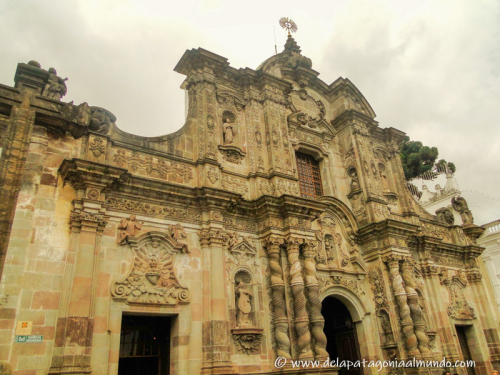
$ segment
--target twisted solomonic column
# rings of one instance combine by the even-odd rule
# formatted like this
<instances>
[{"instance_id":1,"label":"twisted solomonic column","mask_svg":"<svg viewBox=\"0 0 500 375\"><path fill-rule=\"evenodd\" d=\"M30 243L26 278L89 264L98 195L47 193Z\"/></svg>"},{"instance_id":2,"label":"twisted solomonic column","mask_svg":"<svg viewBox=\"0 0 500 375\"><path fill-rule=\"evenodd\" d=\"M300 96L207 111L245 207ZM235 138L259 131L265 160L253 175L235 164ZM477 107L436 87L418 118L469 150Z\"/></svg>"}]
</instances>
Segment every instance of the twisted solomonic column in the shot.
<instances>
[{"instance_id":1,"label":"twisted solomonic column","mask_svg":"<svg viewBox=\"0 0 500 375\"><path fill-rule=\"evenodd\" d=\"M314 349L317 360L322 360L328 358L330 354L326 351L327 339L323 330L325 322L321 312L322 305L319 296L319 284L316 275L316 266L315 257L316 253L314 244L310 243L306 243L304 246L303 253L305 258L304 265L304 278L307 298L310 304L310 319L312 327L311 330L313 336L315 340Z\"/></svg>"},{"instance_id":2,"label":"twisted solomonic column","mask_svg":"<svg viewBox=\"0 0 500 375\"><path fill-rule=\"evenodd\" d=\"M277 355L289 359L291 358L290 351L290 340L288 334L289 330L287 314L286 313L285 288L283 278L283 272L280 263L280 245L284 243L283 239L270 237L272 238L266 239L265 245L269 259L271 274L270 280L271 286L272 301L274 310L273 321L275 328L275 335Z\"/></svg>"},{"instance_id":3,"label":"twisted solomonic column","mask_svg":"<svg viewBox=\"0 0 500 375\"><path fill-rule=\"evenodd\" d=\"M415 282L412 275L412 264L407 260L403 260L401 269L407 295L409 308L411 313L411 318L414 324L414 329L418 342L418 349L422 355L427 355L430 353L429 344L429 339L426 333L426 326L423 314L419 304L419 298L415 288Z\"/></svg>"},{"instance_id":4,"label":"twisted solomonic column","mask_svg":"<svg viewBox=\"0 0 500 375\"><path fill-rule=\"evenodd\" d=\"M417 347L417 339L414 330L414 325L411 316L411 311L407 301L407 296L402 277L399 271L399 259L393 256L386 260L390 271L390 275L393 287L395 298L399 308L399 315L400 315L402 331L405 338L405 345L409 355L414 356L419 354Z\"/></svg>"},{"instance_id":5,"label":"twisted solomonic column","mask_svg":"<svg viewBox=\"0 0 500 375\"><path fill-rule=\"evenodd\" d=\"M299 259L299 255L300 245L304 240L292 237L287 238L287 250L288 260L290 265L291 287L294 300L294 307L295 317L294 321L298 339L297 343L299 356L299 359L306 359L313 358L313 356L310 345L311 339L309 328L309 318L306 309L306 300L304 292L304 281L302 277L302 268Z\"/></svg>"}]
</instances>

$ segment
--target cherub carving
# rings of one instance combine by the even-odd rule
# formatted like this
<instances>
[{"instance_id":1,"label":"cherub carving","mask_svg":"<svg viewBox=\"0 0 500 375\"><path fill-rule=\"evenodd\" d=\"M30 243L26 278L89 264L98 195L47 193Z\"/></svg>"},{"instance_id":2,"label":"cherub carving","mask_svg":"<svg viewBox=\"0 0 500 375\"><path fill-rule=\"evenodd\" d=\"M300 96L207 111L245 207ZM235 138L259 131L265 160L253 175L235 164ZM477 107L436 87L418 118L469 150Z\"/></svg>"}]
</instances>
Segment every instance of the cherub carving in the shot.
<instances>
[{"instance_id":1,"label":"cherub carving","mask_svg":"<svg viewBox=\"0 0 500 375\"><path fill-rule=\"evenodd\" d=\"M183 253L184 252L190 252L188 251L187 250L187 245L184 239L186 239L188 235L187 233L181 224L175 224L177 225L173 225L169 226L168 231L169 235L178 243L184 245Z\"/></svg>"},{"instance_id":2,"label":"cherub carving","mask_svg":"<svg viewBox=\"0 0 500 375\"><path fill-rule=\"evenodd\" d=\"M50 99L59 100L66 94L67 88L65 82L68 78L63 79L57 75L56 70L52 67L48 69L49 75L48 82L46 85L44 90L43 95Z\"/></svg>"},{"instance_id":3,"label":"cherub carving","mask_svg":"<svg viewBox=\"0 0 500 375\"><path fill-rule=\"evenodd\" d=\"M143 224L136 221L136 217L135 215L130 215L129 219L123 218L120 223L117 229L121 229L120 234L120 239L119 237L118 243L122 245L126 244L127 240L127 237L132 236L133 238L136 234L137 230L141 229Z\"/></svg>"}]
</instances>

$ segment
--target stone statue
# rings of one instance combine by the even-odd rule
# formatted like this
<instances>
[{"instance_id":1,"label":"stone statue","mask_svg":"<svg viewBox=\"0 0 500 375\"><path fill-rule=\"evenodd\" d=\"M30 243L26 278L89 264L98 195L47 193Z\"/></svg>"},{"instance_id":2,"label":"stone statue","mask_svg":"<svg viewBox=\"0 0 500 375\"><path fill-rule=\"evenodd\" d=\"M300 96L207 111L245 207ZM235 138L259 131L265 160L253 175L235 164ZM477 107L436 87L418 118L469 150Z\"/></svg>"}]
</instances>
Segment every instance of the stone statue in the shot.
<instances>
[{"instance_id":1,"label":"stone statue","mask_svg":"<svg viewBox=\"0 0 500 375\"><path fill-rule=\"evenodd\" d=\"M251 299L252 293L248 289L248 285L244 281L240 281L238 285L236 293L238 297L237 306L237 328L245 328L253 326L250 320L250 314L252 309L251 304Z\"/></svg>"},{"instance_id":2,"label":"stone statue","mask_svg":"<svg viewBox=\"0 0 500 375\"><path fill-rule=\"evenodd\" d=\"M438 221L443 223L446 224L453 225L454 223L454 216L452 212L447 208L443 207L435 211Z\"/></svg>"},{"instance_id":3,"label":"stone statue","mask_svg":"<svg viewBox=\"0 0 500 375\"><path fill-rule=\"evenodd\" d=\"M358 190L360 188L358 176L356 170L352 170L350 174L351 180L351 192L354 191Z\"/></svg>"},{"instance_id":4,"label":"stone statue","mask_svg":"<svg viewBox=\"0 0 500 375\"><path fill-rule=\"evenodd\" d=\"M127 243L127 238L130 236L135 236L136 232L136 231L141 229L143 224L136 221L136 217L135 215L131 215L128 220L125 218L121 220L120 225L119 223L118 229L119 229L123 230L120 232L119 244L123 245Z\"/></svg>"},{"instance_id":5,"label":"stone statue","mask_svg":"<svg viewBox=\"0 0 500 375\"><path fill-rule=\"evenodd\" d=\"M57 73L55 69L51 67L49 70L49 76L48 81L43 92L43 96L44 96L50 99L59 100L67 93L67 88L65 82L68 78L63 79L57 75Z\"/></svg>"},{"instance_id":6,"label":"stone statue","mask_svg":"<svg viewBox=\"0 0 500 375\"><path fill-rule=\"evenodd\" d=\"M463 197L456 197L458 198L453 197L451 201L453 207L456 211L460 213L462 219L463 225L470 225L474 223L473 217L471 212L468 207L468 205L466 201Z\"/></svg>"},{"instance_id":7,"label":"stone statue","mask_svg":"<svg viewBox=\"0 0 500 375\"><path fill-rule=\"evenodd\" d=\"M92 112L90 121L89 125L89 129L103 134L107 133L112 123L116 122L116 117L109 111L103 108L93 106L91 108Z\"/></svg>"},{"instance_id":8,"label":"stone statue","mask_svg":"<svg viewBox=\"0 0 500 375\"><path fill-rule=\"evenodd\" d=\"M232 144L234 139L234 131L233 126L228 117L224 119L223 128L223 132L224 144Z\"/></svg>"}]
</instances>

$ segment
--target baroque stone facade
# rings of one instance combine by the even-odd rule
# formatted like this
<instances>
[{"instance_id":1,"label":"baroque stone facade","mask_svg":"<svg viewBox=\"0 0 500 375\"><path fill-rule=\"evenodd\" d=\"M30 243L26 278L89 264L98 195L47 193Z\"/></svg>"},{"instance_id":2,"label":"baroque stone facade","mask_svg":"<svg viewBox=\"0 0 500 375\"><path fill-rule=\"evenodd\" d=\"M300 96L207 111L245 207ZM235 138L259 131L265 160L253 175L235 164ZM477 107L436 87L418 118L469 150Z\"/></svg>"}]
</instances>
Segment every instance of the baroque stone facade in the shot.
<instances>
[{"instance_id":1,"label":"baroque stone facade","mask_svg":"<svg viewBox=\"0 0 500 375\"><path fill-rule=\"evenodd\" d=\"M159 373L182 374L212 374L275 373L275 358L323 361L333 354L330 344L339 338L330 331L337 312L326 310L325 301L335 299L347 309L350 318L343 322L352 343L352 353L360 359L446 359L453 361L470 356L476 361L476 375L500 369L500 346L496 308L492 309L486 278L482 278L477 259L484 250L475 243L483 229L474 225L465 201L455 201L463 218L463 226L447 220L445 212L434 217L420 208L406 188L398 147L405 133L395 129L379 127L369 103L349 80L341 78L326 86L291 35L282 52L264 61L256 70L232 68L225 58L200 48L186 51L174 70L186 76L189 108L185 125L172 135L141 138L118 129L116 117L106 109L61 101L67 86L54 69L44 70L36 61L18 65L14 87L0 85L0 127L4 132L0 170L0 243L1 265L0 359L2 368L15 374L118 374L126 348L126 317L151 316L168 319L170 330L164 337L169 356ZM386 373L442 373L442 369L387 369ZM304 166L298 163L298 154L316 170L314 180L303 173ZM304 369L302 373L338 373L338 368ZM471 351L467 352L456 332L465 332ZM37 337L36 342L23 342L20 337ZM375 373L377 369L366 367L364 373ZM464 374L464 369L447 370Z\"/></svg>"}]
</instances>

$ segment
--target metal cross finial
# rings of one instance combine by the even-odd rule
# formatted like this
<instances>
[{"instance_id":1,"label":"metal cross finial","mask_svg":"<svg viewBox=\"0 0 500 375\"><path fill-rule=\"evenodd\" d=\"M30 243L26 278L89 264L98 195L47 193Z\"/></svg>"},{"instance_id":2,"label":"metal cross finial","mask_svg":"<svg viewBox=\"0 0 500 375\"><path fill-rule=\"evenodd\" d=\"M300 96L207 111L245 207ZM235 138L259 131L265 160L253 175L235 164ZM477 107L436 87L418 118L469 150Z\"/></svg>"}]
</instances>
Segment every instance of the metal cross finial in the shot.
<instances>
[{"instance_id":1,"label":"metal cross finial","mask_svg":"<svg viewBox=\"0 0 500 375\"><path fill-rule=\"evenodd\" d=\"M286 17L282 17L279 21L280 26L288 31L288 35L290 36L291 34L289 33L294 32L298 31L297 30L297 26L296 23L292 20Z\"/></svg>"}]
</instances>

